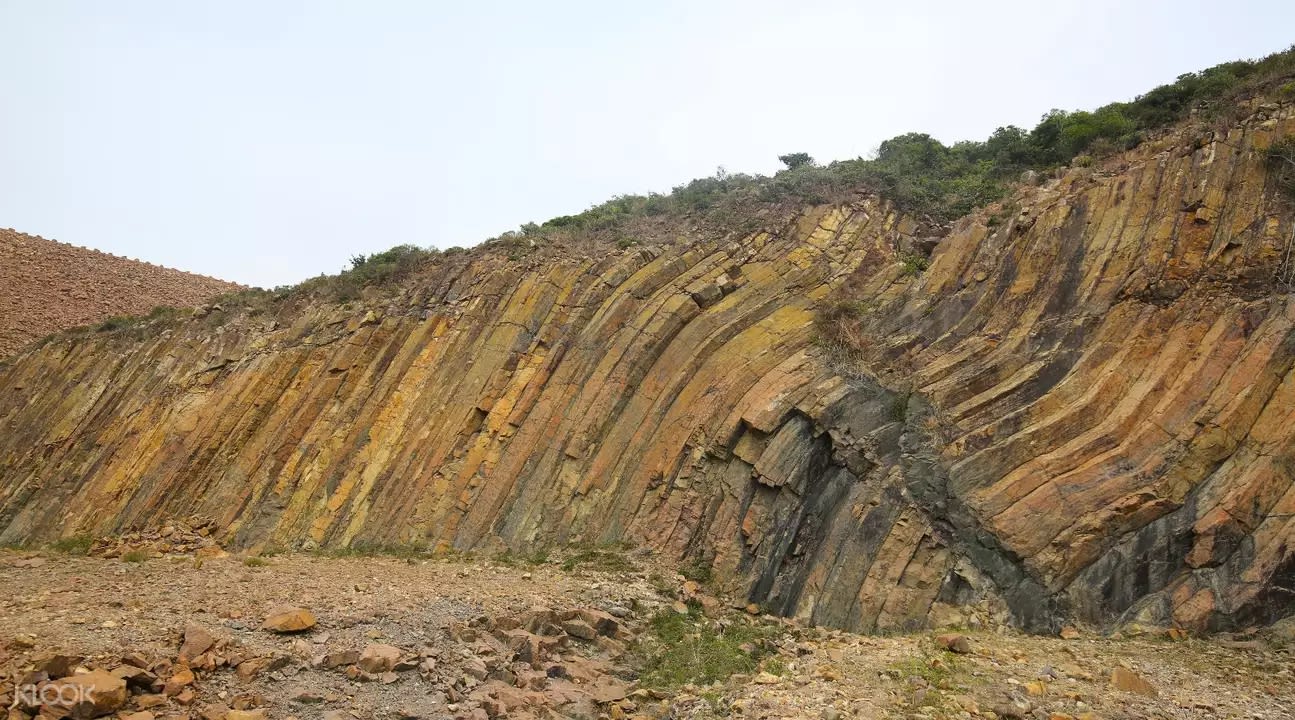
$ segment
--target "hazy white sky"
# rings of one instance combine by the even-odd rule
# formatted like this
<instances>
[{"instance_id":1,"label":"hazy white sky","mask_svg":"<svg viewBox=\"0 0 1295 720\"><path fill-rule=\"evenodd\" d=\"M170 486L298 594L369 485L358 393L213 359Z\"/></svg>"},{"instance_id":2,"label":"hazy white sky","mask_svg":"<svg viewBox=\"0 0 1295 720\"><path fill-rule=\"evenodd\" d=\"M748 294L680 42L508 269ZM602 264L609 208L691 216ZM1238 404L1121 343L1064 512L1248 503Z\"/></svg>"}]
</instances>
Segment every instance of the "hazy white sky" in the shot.
<instances>
[{"instance_id":1,"label":"hazy white sky","mask_svg":"<svg viewBox=\"0 0 1295 720\"><path fill-rule=\"evenodd\" d=\"M0 226L255 285L285 284L344 267L350 255L407 243L429 246L471 245L522 223L578 211L618 193L658 191L716 170L773 172L778 154L804 150L822 161L859 156L894 134L922 130L946 141L983 137L1001 124L1032 126L1048 108L1087 108L1133 96L1186 71L1284 49L1295 42L1295 1L1093 0L1074 2L662 0L644 3L584 2L223 1L219 2L0 0Z\"/></svg>"}]
</instances>

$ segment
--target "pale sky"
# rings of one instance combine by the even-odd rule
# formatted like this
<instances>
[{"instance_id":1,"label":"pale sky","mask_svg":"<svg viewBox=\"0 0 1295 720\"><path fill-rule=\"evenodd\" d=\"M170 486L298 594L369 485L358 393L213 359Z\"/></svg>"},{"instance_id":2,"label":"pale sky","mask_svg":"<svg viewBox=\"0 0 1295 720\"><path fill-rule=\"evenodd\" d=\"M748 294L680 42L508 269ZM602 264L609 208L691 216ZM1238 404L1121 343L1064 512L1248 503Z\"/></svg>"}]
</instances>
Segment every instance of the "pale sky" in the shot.
<instances>
[{"instance_id":1,"label":"pale sky","mask_svg":"<svg viewBox=\"0 0 1295 720\"><path fill-rule=\"evenodd\" d=\"M1126 99L1188 71L1285 49L1295 42L1295 1L1096 0L1068 2L666 0L640 3L590 2L234 1L221 2L0 0L0 226L249 284L271 287L342 269L350 256L404 243L441 247L470 245L526 222L577 212L619 193L660 191L723 167L733 172L773 172L779 154L805 150L821 161L863 156L893 134L921 130L946 141L983 138L999 125L1033 126L1049 108L1080 109Z\"/></svg>"}]
</instances>

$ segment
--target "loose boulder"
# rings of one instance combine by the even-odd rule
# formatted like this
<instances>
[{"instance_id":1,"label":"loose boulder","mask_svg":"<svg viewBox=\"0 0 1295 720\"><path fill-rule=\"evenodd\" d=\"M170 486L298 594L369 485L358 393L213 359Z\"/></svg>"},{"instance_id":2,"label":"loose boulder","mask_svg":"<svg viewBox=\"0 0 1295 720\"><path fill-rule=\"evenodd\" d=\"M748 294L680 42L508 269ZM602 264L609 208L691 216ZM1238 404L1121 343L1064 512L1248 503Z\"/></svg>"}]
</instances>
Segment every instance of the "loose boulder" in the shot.
<instances>
[{"instance_id":1,"label":"loose boulder","mask_svg":"<svg viewBox=\"0 0 1295 720\"><path fill-rule=\"evenodd\" d=\"M1116 667L1111 673L1110 684L1117 689L1151 697L1158 696L1158 691L1153 685L1131 670L1121 667Z\"/></svg>"},{"instance_id":2,"label":"loose boulder","mask_svg":"<svg viewBox=\"0 0 1295 720\"><path fill-rule=\"evenodd\" d=\"M401 650L394 646L382 644L370 644L363 650L357 664L366 672L376 674L392 670L401 657Z\"/></svg>"},{"instance_id":3,"label":"loose boulder","mask_svg":"<svg viewBox=\"0 0 1295 720\"><path fill-rule=\"evenodd\" d=\"M262 629L278 633L291 633L302 632L313 628L316 624L316 619L312 612L303 608L293 607L279 610L272 613L266 618L261 627Z\"/></svg>"},{"instance_id":4,"label":"loose boulder","mask_svg":"<svg viewBox=\"0 0 1295 720\"><path fill-rule=\"evenodd\" d=\"M969 641L964 635L956 634L945 634L937 637L936 640L938 645L948 651L959 654L967 654L971 652L971 647Z\"/></svg>"},{"instance_id":5,"label":"loose boulder","mask_svg":"<svg viewBox=\"0 0 1295 720\"><path fill-rule=\"evenodd\" d=\"M216 638L203 627L194 624L190 624L185 627L183 641L179 653L179 659L181 663L187 663L215 646Z\"/></svg>"},{"instance_id":6,"label":"loose boulder","mask_svg":"<svg viewBox=\"0 0 1295 720\"><path fill-rule=\"evenodd\" d=\"M79 720L86 720L111 714L125 706L128 695L126 682L103 670L65 677L52 683L42 692L43 696L57 699L55 703L42 707L42 714L57 717L64 716Z\"/></svg>"}]
</instances>

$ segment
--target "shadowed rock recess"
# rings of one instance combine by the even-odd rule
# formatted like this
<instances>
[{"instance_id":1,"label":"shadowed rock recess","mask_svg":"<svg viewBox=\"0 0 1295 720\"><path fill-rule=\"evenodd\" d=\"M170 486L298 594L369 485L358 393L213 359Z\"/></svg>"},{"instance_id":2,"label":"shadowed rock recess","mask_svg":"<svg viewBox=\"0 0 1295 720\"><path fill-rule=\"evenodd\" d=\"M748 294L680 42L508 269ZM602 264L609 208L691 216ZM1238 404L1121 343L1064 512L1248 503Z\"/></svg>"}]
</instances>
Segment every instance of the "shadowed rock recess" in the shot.
<instances>
[{"instance_id":1,"label":"shadowed rock recess","mask_svg":"<svg viewBox=\"0 0 1295 720\"><path fill-rule=\"evenodd\" d=\"M1105 625L1133 621L1216 629L1274 620L1295 608L1295 304L1283 285L1295 224L1265 172L1263 147L1295 129L1289 105L1217 133L1181 130L1092 168L1071 170L957 223L940 238L923 273L900 259L934 240L881 200L807 209L781 227L741 237L512 261L490 250L420 275L397 291L346 306L322 303L234 317L223 325L191 319L146 338L123 333L68 338L28 349L0 369L0 542L116 531L194 512L214 517L226 543L249 548L413 544L483 551L570 542L641 541L677 559L711 565L720 583L775 612L857 630L902 629L942 621L964 604L984 602L1032 631L1054 629L1069 618ZM815 317L848 294L849 351L818 341Z\"/></svg>"}]
</instances>

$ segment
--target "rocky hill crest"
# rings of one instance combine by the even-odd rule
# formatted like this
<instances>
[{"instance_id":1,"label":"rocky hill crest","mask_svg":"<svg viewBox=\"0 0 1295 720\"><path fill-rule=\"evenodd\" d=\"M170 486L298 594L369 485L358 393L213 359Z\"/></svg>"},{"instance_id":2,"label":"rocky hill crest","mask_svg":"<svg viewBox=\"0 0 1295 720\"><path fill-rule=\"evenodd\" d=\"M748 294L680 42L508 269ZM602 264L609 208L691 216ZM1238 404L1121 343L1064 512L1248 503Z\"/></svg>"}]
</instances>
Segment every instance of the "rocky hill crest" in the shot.
<instances>
[{"instance_id":1,"label":"rocky hill crest","mask_svg":"<svg viewBox=\"0 0 1295 720\"><path fill-rule=\"evenodd\" d=\"M241 289L236 284L5 229L0 229L0 313L0 359L39 338L78 326L97 324L116 316L143 315L160 306L190 308L220 294Z\"/></svg>"}]
</instances>

